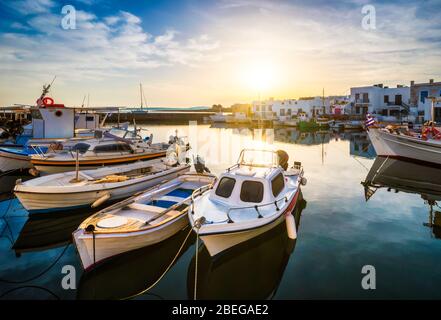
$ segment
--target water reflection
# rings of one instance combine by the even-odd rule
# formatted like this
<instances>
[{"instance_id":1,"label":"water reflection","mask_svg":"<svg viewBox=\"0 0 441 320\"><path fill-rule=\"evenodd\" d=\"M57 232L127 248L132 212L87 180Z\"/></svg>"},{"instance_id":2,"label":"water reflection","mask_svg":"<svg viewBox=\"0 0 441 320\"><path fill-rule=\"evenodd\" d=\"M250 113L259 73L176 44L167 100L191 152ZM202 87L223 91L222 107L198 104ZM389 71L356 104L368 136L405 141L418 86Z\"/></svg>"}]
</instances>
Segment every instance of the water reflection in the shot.
<instances>
[{"instance_id":1,"label":"water reflection","mask_svg":"<svg viewBox=\"0 0 441 320\"><path fill-rule=\"evenodd\" d=\"M23 252L38 251L42 251L67 245L72 242L72 233L84 219L92 213L85 210L77 212L73 212L71 211L43 216L33 215L26 221L12 247L18 257Z\"/></svg>"},{"instance_id":2,"label":"water reflection","mask_svg":"<svg viewBox=\"0 0 441 320\"><path fill-rule=\"evenodd\" d=\"M162 276L174 259L189 232L189 226L172 237L164 241L154 245L120 255L92 270L86 273L81 277L77 294L77 299L125 299L133 296L141 292L152 285ZM196 238L192 232L174 263L176 263L179 259L194 242Z\"/></svg>"},{"instance_id":3,"label":"water reflection","mask_svg":"<svg viewBox=\"0 0 441 320\"><path fill-rule=\"evenodd\" d=\"M364 181L362 183L364 187L365 198L367 202L375 193L378 189L385 188L389 192L393 192L397 193L401 192L419 194L423 200L428 206L428 221L425 225L432 228L433 234L436 238L441 238L441 212L437 202L441 200L441 168L408 160L401 160L384 157L377 157Z\"/></svg>"},{"instance_id":4,"label":"water reflection","mask_svg":"<svg viewBox=\"0 0 441 320\"><path fill-rule=\"evenodd\" d=\"M288 238L284 221L261 235L232 248L218 256L212 258L204 246L199 247L198 256L197 299L271 299L275 294L282 278L287 264L295 248L296 241ZM188 298L192 299L194 295L195 271L195 260L194 256L188 269L187 278ZM302 210L306 207L306 202L302 197L293 212L298 229Z\"/></svg>"}]
</instances>

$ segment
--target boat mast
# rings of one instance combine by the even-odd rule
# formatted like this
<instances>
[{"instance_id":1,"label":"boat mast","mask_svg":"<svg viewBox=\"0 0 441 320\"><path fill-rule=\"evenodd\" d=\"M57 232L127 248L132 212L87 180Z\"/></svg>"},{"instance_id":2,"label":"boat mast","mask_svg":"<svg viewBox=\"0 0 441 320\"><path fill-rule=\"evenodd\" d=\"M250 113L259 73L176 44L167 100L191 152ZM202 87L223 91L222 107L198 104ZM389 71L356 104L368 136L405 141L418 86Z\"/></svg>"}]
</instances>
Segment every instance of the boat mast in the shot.
<instances>
[{"instance_id":1,"label":"boat mast","mask_svg":"<svg viewBox=\"0 0 441 320\"><path fill-rule=\"evenodd\" d=\"M140 94L141 106L141 110L143 110L143 94L142 87L142 83L140 83Z\"/></svg>"},{"instance_id":2,"label":"boat mast","mask_svg":"<svg viewBox=\"0 0 441 320\"><path fill-rule=\"evenodd\" d=\"M51 83L47 85L43 85L43 90L41 95L37 101L37 106L40 106L42 104L43 100L44 97L46 96L50 89L56 78L56 76L55 75Z\"/></svg>"}]
</instances>

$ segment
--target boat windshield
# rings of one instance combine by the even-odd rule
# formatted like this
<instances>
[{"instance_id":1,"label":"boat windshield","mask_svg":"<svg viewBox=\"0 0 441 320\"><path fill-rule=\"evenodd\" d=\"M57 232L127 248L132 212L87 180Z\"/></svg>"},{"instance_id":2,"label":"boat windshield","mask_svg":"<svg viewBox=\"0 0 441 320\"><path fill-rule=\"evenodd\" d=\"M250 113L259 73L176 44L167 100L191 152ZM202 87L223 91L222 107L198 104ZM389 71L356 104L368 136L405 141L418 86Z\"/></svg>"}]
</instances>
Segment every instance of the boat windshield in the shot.
<instances>
[{"instance_id":1,"label":"boat windshield","mask_svg":"<svg viewBox=\"0 0 441 320\"><path fill-rule=\"evenodd\" d=\"M72 151L76 152L78 150L80 154L84 154L89 149L90 145L86 143L77 143L72 147Z\"/></svg>"},{"instance_id":2,"label":"boat windshield","mask_svg":"<svg viewBox=\"0 0 441 320\"><path fill-rule=\"evenodd\" d=\"M124 138L129 139L136 138L136 132L118 128L113 128L109 130L109 133L115 136L120 138Z\"/></svg>"},{"instance_id":3,"label":"boat windshield","mask_svg":"<svg viewBox=\"0 0 441 320\"><path fill-rule=\"evenodd\" d=\"M270 167L278 165L278 157L276 152L268 150L252 150L246 149L241 152L238 163L241 165L257 166L262 167Z\"/></svg>"}]
</instances>

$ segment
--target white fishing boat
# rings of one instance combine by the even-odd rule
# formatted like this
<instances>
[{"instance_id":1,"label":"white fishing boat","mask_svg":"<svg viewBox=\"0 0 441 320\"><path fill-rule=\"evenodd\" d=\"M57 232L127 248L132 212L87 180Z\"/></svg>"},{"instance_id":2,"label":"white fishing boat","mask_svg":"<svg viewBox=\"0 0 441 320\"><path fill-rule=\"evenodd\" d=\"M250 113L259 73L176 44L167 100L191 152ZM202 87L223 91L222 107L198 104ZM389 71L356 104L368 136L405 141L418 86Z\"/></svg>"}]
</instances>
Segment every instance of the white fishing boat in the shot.
<instances>
[{"instance_id":1,"label":"white fishing boat","mask_svg":"<svg viewBox=\"0 0 441 320\"><path fill-rule=\"evenodd\" d=\"M188 225L187 213L194 191L198 194L202 191L209 188L215 180L215 176L208 174L189 173L180 176L170 181L158 185L140 194L109 207L93 215L84 221L72 235L83 266L86 270L105 260L120 254L154 244L169 238Z\"/></svg>"},{"instance_id":2,"label":"white fishing boat","mask_svg":"<svg viewBox=\"0 0 441 320\"><path fill-rule=\"evenodd\" d=\"M355 121L348 121L344 122L344 126L343 124L345 130L359 130L363 128L363 124L362 121L358 121L354 120Z\"/></svg>"},{"instance_id":3,"label":"white fishing boat","mask_svg":"<svg viewBox=\"0 0 441 320\"><path fill-rule=\"evenodd\" d=\"M222 112L218 112L213 115L210 116L210 120L213 122L217 122L226 123L228 115Z\"/></svg>"},{"instance_id":4,"label":"white fishing boat","mask_svg":"<svg viewBox=\"0 0 441 320\"><path fill-rule=\"evenodd\" d=\"M393 130L385 128L369 128L368 134L378 156L384 156L407 159L411 159L438 164L441 164L441 140L437 139L423 139L421 135L410 132L398 130Z\"/></svg>"},{"instance_id":5,"label":"white fishing boat","mask_svg":"<svg viewBox=\"0 0 441 320\"><path fill-rule=\"evenodd\" d=\"M167 148L171 145L165 143L151 144L140 141L127 140L125 139L104 138L100 139L92 139L79 142L70 149L56 152L39 153L31 156L31 163L40 174L49 174L76 170L75 169L77 161L81 169L92 169L104 166L112 166L153 159L165 156Z\"/></svg>"},{"instance_id":6,"label":"white fishing boat","mask_svg":"<svg viewBox=\"0 0 441 320\"><path fill-rule=\"evenodd\" d=\"M230 115L226 115L225 120L225 122L232 124L243 124L250 123L250 120L245 113L241 112L235 112L235 113Z\"/></svg>"},{"instance_id":7,"label":"white fishing boat","mask_svg":"<svg viewBox=\"0 0 441 320\"><path fill-rule=\"evenodd\" d=\"M48 175L23 182L18 182L14 189L15 195L30 214L55 211L68 210L81 207L95 207L109 201L126 198L140 191L189 171L190 165L184 163L176 166L170 166L166 164L163 158L116 166L76 172L74 171Z\"/></svg>"},{"instance_id":8,"label":"white fishing boat","mask_svg":"<svg viewBox=\"0 0 441 320\"><path fill-rule=\"evenodd\" d=\"M237 164L229 168L223 173L213 189L208 189L193 200L191 209L188 214L190 222L193 228L199 235L211 256L215 256L225 250L265 232L286 219L288 232L291 238L296 238L296 231L295 222L291 212L295 206L300 192L300 183L307 183L303 176L303 170L300 163L295 162L293 167L288 169L288 155L283 151L273 151L251 150L242 150Z\"/></svg>"}]
</instances>

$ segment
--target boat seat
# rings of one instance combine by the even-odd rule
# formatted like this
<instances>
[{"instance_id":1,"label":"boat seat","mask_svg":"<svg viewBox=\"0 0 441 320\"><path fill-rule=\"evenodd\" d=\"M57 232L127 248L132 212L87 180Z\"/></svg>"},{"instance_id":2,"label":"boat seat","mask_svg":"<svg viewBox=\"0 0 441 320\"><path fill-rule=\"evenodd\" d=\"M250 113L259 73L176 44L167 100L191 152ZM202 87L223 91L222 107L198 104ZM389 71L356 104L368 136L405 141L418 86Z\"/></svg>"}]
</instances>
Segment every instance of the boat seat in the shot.
<instances>
[{"instance_id":1,"label":"boat seat","mask_svg":"<svg viewBox=\"0 0 441 320\"><path fill-rule=\"evenodd\" d=\"M171 218L175 217L175 216L180 214L180 211L172 210L150 222L149 225L155 226L165 222L167 220Z\"/></svg>"},{"instance_id":2,"label":"boat seat","mask_svg":"<svg viewBox=\"0 0 441 320\"><path fill-rule=\"evenodd\" d=\"M128 207L135 210L146 211L158 213L164 211L164 208L159 207L145 204L137 203L133 203L128 206Z\"/></svg>"},{"instance_id":3,"label":"boat seat","mask_svg":"<svg viewBox=\"0 0 441 320\"><path fill-rule=\"evenodd\" d=\"M182 201L186 198L174 196L163 195L165 196L155 197L154 196L153 200L160 200L169 202L173 202L177 203Z\"/></svg>"}]
</instances>

